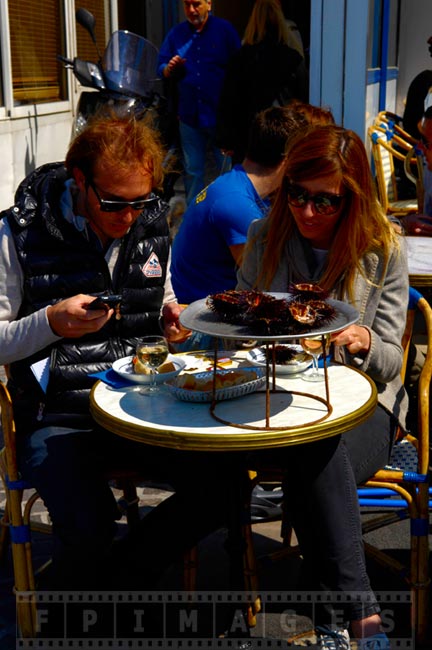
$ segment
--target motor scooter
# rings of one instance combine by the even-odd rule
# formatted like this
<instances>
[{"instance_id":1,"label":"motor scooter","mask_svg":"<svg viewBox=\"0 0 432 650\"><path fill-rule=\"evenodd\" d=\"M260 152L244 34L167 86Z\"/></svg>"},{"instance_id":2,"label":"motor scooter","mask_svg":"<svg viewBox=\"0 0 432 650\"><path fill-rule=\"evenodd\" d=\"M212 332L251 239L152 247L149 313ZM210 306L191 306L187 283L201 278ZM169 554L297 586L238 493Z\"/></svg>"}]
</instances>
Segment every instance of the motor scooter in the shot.
<instances>
[{"instance_id":1,"label":"motor scooter","mask_svg":"<svg viewBox=\"0 0 432 650\"><path fill-rule=\"evenodd\" d=\"M157 78L158 48L145 38L126 30L120 30L113 32L102 55L97 44L95 33L95 18L88 10L81 8L76 11L76 20L89 34L95 46L98 59L96 63L78 58L70 59L58 54L58 58L66 68L72 70L74 75L81 85L92 90L83 90L80 95L72 130L72 137L78 134L84 127L90 117L106 109L121 115L132 115L139 119L150 116L159 130L167 150L167 154L164 164L167 171L164 185L163 198L168 200L174 195L174 185L179 173L171 171L177 155L177 144L170 141L171 135L171 117L168 112L166 98L156 89L161 80Z\"/></svg>"}]
</instances>

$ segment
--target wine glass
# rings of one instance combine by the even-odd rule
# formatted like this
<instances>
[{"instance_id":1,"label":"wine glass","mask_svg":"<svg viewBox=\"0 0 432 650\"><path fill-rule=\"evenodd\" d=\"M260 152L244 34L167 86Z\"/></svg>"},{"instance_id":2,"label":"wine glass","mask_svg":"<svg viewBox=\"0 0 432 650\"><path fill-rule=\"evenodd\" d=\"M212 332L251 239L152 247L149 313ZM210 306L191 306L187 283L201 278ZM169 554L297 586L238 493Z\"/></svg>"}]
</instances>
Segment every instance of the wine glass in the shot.
<instances>
[{"instance_id":1,"label":"wine glass","mask_svg":"<svg viewBox=\"0 0 432 650\"><path fill-rule=\"evenodd\" d=\"M313 381L315 382L324 380L324 373L319 370L318 365L318 360L321 354L327 352L328 346L330 339L330 335L321 335L300 339L300 343L304 351L311 355L313 361L312 370L303 373L302 378L307 381Z\"/></svg>"},{"instance_id":2,"label":"wine glass","mask_svg":"<svg viewBox=\"0 0 432 650\"><path fill-rule=\"evenodd\" d=\"M157 369L166 359L169 352L168 343L164 336L154 336L148 336L141 338L136 347L136 355L141 364L149 370L151 377L149 385L144 388L142 388L140 392L147 393L155 393L158 389L155 378L157 373Z\"/></svg>"}]
</instances>

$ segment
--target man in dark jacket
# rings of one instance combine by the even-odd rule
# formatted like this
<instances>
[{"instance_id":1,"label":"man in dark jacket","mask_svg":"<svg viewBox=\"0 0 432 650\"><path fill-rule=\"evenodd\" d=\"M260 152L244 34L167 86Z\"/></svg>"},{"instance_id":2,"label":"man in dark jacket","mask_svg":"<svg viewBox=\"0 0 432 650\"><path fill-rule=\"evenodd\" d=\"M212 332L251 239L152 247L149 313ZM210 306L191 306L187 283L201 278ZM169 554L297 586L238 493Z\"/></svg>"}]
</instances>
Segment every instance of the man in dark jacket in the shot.
<instances>
[{"instance_id":1,"label":"man in dark jacket","mask_svg":"<svg viewBox=\"0 0 432 650\"><path fill-rule=\"evenodd\" d=\"M170 246L165 203L152 192L163 182L163 151L154 129L140 121L105 116L94 121L72 142L64 163L47 164L31 173L18 188L13 206L0 214L0 363L9 365L9 387L13 400L17 427L21 472L41 494L53 522L56 585L63 587L101 586L102 560L113 539L118 511L106 478L113 467L136 467L151 476L163 474L176 485L176 455L123 440L96 426L89 413L89 392L96 379L92 374L110 368L114 360L134 353L139 337L163 331L169 341L183 341L188 334L179 324L180 308L172 291L169 273ZM110 293L122 294L120 309L87 309L95 296Z\"/></svg>"}]
</instances>

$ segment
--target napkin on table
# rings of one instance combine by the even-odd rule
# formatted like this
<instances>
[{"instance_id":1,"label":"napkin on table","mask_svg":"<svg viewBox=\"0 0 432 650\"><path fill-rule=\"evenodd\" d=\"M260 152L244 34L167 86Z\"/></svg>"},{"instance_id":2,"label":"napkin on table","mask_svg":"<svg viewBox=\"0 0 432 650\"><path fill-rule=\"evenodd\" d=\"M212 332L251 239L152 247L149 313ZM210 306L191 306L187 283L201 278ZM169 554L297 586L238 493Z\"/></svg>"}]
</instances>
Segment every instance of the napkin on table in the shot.
<instances>
[{"instance_id":1,"label":"napkin on table","mask_svg":"<svg viewBox=\"0 0 432 650\"><path fill-rule=\"evenodd\" d=\"M116 388L122 388L130 386L135 383L124 378L119 375L111 368L109 369L95 373L90 373L89 376L97 378L111 387Z\"/></svg>"}]
</instances>

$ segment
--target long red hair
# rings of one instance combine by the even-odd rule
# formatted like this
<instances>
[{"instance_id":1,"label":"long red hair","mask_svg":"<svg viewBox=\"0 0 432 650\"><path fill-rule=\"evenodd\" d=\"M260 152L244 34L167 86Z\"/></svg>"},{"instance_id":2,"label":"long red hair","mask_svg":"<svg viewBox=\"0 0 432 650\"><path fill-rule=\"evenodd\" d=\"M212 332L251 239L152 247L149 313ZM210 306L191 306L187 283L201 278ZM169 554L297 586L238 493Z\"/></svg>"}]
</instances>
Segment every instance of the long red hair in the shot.
<instances>
[{"instance_id":1,"label":"long red hair","mask_svg":"<svg viewBox=\"0 0 432 650\"><path fill-rule=\"evenodd\" d=\"M319 283L324 289L330 290L342 280L343 288L352 298L354 279L358 272L363 273L361 262L364 255L371 250L379 250L387 261L391 246L397 242L397 236L379 204L364 145L357 133L334 125L312 127L291 139L288 144L284 177L269 215L265 221L264 228L266 245L259 274L259 282L268 290L279 264L286 242L292 235L296 226L287 198L288 182L300 183L325 176L336 176L342 180L346 195L341 215L328 255L328 262Z\"/></svg>"}]
</instances>

